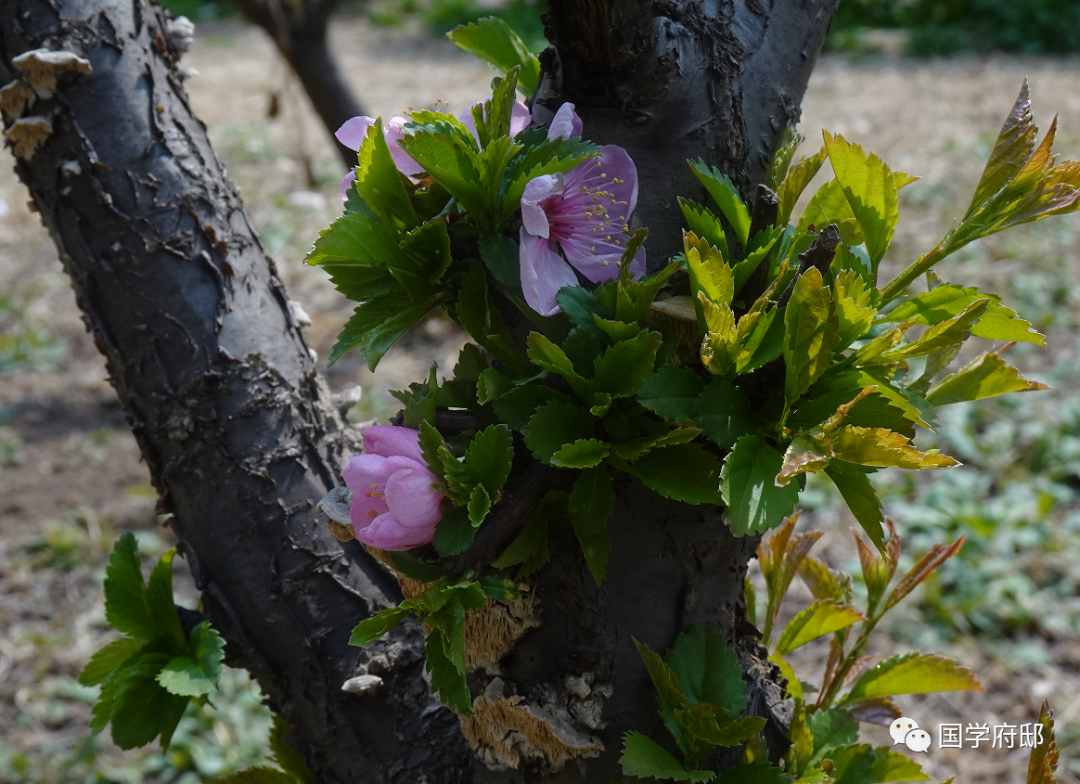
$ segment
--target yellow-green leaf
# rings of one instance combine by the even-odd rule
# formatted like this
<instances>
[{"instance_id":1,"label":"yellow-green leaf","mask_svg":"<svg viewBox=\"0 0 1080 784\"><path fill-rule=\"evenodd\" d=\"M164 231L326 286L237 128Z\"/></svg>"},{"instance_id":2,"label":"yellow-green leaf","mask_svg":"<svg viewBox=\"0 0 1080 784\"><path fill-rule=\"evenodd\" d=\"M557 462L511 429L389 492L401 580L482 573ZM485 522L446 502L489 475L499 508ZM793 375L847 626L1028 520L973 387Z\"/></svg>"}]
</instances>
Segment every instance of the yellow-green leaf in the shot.
<instances>
[{"instance_id":1,"label":"yellow-green leaf","mask_svg":"<svg viewBox=\"0 0 1080 784\"><path fill-rule=\"evenodd\" d=\"M827 442L810 434L800 434L795 437L785 452L783 465L775 480L777 486L785 486L797 475L821 471L827 466L832 456L832 452Z\"/></svg>"},{"instance_id":2,"label":"yellow-green leaf","mask_svg":"<svg viewBox=\"0 0 1080 784\"><path fill-rule=\"evenodd\" d=\"M785 387L784 391L785 403L789 406L809 388L825 371L832 363L832 352L838 343L837 321L831 310L831 294L823 284L821 274L816 268L811 267L799 277L785 311L783 353L786 363Z\"/></svg>"},{"instance_id":3,"label":"yellow-green leaf","mask_svg":"<svg viewBox=\"0 0 1080 784\"><path fill-rule=\"evenodd\" d=\"M852 608L838 605L826 600L817 600L798 614L788 623L777 642L775 652L783 655L822 636L847 627L866 618Z\"/></svg>"},{"instance_id":4,"label":"yellow-green leaf","mask_svg":"<svg viewBox=\"0 0 1080 784\"><path fill-rule=\"evenodd\" d=\"M784 226L789 222L792 211L800 195L821 168L828 153L824 147L815 154L801 159L796 164L792 165L777 192L780 202L776 226Z\"/></svg>"},{"instance_id":5,"label":"yellow-green leaf","mask_svg":"<svg viewBox=\"0 0 1080 784\"><path fill-rule=\"evenodd\" d=\"M1038 722L1042 730L1042 742L1033 746L1030 754L1027 779L1027 784L1057 784L1056 769L1059 755L1054 732L1053 713L1050 709L1048 704L1045 700L1040 711Z\"/></svg>"},{"instance_id":6,"label":"yellow-green leaf","mask_svg":"<svg viewBox=\"0 0 1080 784\"><path fill-rule=\"evenodd\" d=\"M967 690L971 691L982 690L982 686L969 671L947 658L921 653L909 653L890 657L868 670L858 679L844 699L846 703L871 697Z\"/></svg>"},{"instance_id":7,"label":"yellow-green leaf","mask_svg":"<svg viewBox=\"0 0 1080 784\"><path fill-rule=\"evenodd\" d=\"M832 304L838 324L839 346L844 347L865 335L869 328L877 311L871 304L871 291L862 277L853 270L846 269L839 272L832 281L833 293Z\"/></svg>"},{"instance_id":8,"label":"yellow-green leaf","mask_svg":"<svg viewBox=\"0 0 1080 784\"><path fill-rule=\"evenodd\" d=\"M1020 376L1017 370L1006 363L998 351L985 353L975 359L959 371L948 376L928 391L926 400L935 405L943 405L972 400L977 400L1011 392L1042 390L1049 389L1047 385Z\"/></svg>"},{"instance_id":9,"label":"yellow-green leaf","mask_svg":"<svg viewBox=\"0 0 1080 784\"><path fill-rule=\"evenodd\" d=\"M896 467L912 469L950 468L960 464L951 457L931 452L923 453L914 448L906 437L901 434L881 428L865 428L853 426L843 426L831 437L835 457L848 462L875 467Z\"/></svg>"},{"instance_id":10,"label":"yellow-green leaf","mask_svg":"<svg viewBox=\"0 0 1080 784\"><path fill-rule=\"evenodd\" d=\"M699 292L703 292L709 300L719 305L726 305L731 302L734 292L732 270L719 250L690 232L684 232L684 249L686 254L692 294L697 297Z\"/></svg>"},{"instance_id":11,"label":"yellow-green leaf","mask_svg":"<svg viewBox=\"0 0 1080 784\"><path fill-rule=\"evenodd\" d=\"M857 145L850 144L840 136L834 137L825 130L824 134L825 146L836 177L840 183L862 231L873 269L876 269L889 245L898 219L897 184L889 167L875 154L867 154Z\"/></svg>"},{"instance_id":12,"label":"yellow-green leaf","mask_svg":"<svg viewBox=\"0 0 1080 784\"><path fill-rule=\"evenodd\" d=\"M1034 149L1037 131L1031 110L1029 86L1026 78L1017 99L1001 129L964 219L970 217L983 203L1003 189L1022 169Z\"/></svg>"}]
</instances>

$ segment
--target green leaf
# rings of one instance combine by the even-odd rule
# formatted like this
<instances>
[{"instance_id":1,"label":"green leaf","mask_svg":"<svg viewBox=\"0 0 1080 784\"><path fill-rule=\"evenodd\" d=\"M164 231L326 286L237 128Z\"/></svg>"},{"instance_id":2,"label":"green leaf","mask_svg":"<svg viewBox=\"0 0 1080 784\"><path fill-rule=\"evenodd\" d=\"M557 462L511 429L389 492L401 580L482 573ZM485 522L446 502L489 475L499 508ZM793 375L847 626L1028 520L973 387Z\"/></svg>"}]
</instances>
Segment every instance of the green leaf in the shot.
<instances>
[{"instance_id":1,"label":"green leaf","mask_svg":"<svg viewBox=\"0 0 1080 784\"><path fill-rule=\"evenodd\" d=\"M875 756L872 768L872 781L879 782L929 781L933 780L923 772L919 764L904 754L892 751L886 748L877 748L873 750Z\"/></svg>"},{"instance_id":2,"label":"green leaf","mask_svg":"<svg viewBox=\"0 0 1080 784\"><path fill-rule=\"evenodd\" d=\"M852 595L851 578L846 572L833 570L823 562L812 556L806 556L799 565L798 574L807 585L815 599L823 599L842 604L850 604Z\"/></svg>"},{"instance_id":3,"label":"green leaf","mask_svg":"<svg viewBox=\"0 0 1080 784\"><path fill-rule=\"evenodd\" d=\"M1033 746L1030 754L1026 783L1031 784L1057 784L1057 778L1055 774L1059 757L1059 753L1055 737L1053 713L1049 708L1048 703L1044 701L1037 721L1043 730L1043 742Z\"/></svg>"},{"instance_id":4,"label":"green leaf","mask_svg":"<svg viewBox=\"0 0 1080 784\"><path fill-rule=\"evenodd\" d=\"M358 164L355 170L356 178L353 186L368 207L378 215L386 225L399 234L413 228L420 222L392 157L383 132L382 121L379 117L369 128L358 152Z\"/></svg>"},{"instance_id":5,"label":"green leaf","mask_svg":"<svg viewBox=\"0 0 1080 784\"><path fill-rule=\"evenodd\" d=\"M80 674L78 679L79 683L85 686L92 686L103 682L126 661L142 649L142 642L130 637L124 637L107 644L95 652Z\"/></svg>"},{"instance_id":6,"label":"green leaf","mask_svg":"<svg viewBox=\"0 0 1080 784\"><path fill-rule=\"evenodd\" d=\"M537 410L548 404L557 402L566 405L572 405L569 397L547 386L540 384L528 384L511 390L499 396L494 402L493 406L498 417L516 431L522 431Z\"/></svg>"},{"instance_id":7,"label":"green leaf","mask_svg":"<svg viewBox=\"0 0 1080 784\"><path fill-rule=\"evenodd\" d=\"M700 393L696 417L696 423L707 437L722 448L731 448L737 440L748 433L751 427L751 413L749 401L741 391L723 379L715 379Z\"/></svg>"},{"instance_id":8,"label":"green leaf","mask_svg":"<svg viewBox=\"0 0 1080 784\"><path fill-rule=\"evenodd\" d=\"M981 686L969 671L947 658L921 653L909 653L890 657L863 673L858 679L842 702L847 703L871 697L967 690L982 690Z\"/></svg>"},{"instance_id":9,"label":"green leaf","mask_svg":"<svg viewBox=\"0 0 1080 784\"><path fill-rule=\"evenodd\" d=\"M461 553L471 544L476 532L466 508L457 507L445 514L437 525L435 538L432 543L436 551L440 556L445 557Z\"/></svg>"},{"instance_id":10,"label":"green leaf","mask_svg":"<svg viewBox=\"0 0 1080 784\"><path fill-rule=\"evenodd\" d=\"M792 211L803 191L818 172L827 156L827 152L824 147L812 156L803 158L791 167L777 193L780 199L780 203L776 225L784 226L789 222Z\"/></svg>"},{"instance_id":11,"label":"green leaf","mask_svg":"<svg viewBox=\"0 0 1080 784\"><path fill-rule=\"evenodd\" d=\"M486 188L480 168L475 140L456 119L441 115L435 115L440 119L430 124L410 123L404 127L405 136L400 146L458 201L462 208L474 216L481 231L487 233L499 229L490 222L492 209L499 205L494 204Z\"/></svg>"},{"instance_id":12,"label":"green leaf","mask_svg":"<svg viewBox=\"0 0 1080 784\"><path fill-rule=\"evenodd\" d=\"M930 389L927 394L927 401L934 405L943 405L972 400L977 400L1011 392L1041 390L1049 389L1047 385L1021 377L1016 369L1008 365L1000 356L1000 351L986 352L973 360L958 372L948 376Z\"/></svg>"},{"instance_id":13,"label":"green leaf","mask_svg":"<svg viewBox=\"0 0 1080 784\"><path fill-rule=\"evenodd\" d=\"M385 609L358 624L353 630L348 645L363 647L378 639L415 611L414 605L408 602L404 602L398 606Z\"/></svg>"},{"instance_id":14,"label":"green leaf","mask_svg":"<svg viewBox=\"0 0 1080 784\"><path fill-rule=\"evenodd\" d=\"M503 198L503 213L507 215L520 208L520 201L527 183L539 176L567 172L586 160L600 154L600 147L578 139L558 139L544 141L520 153L511 163L506 178L507 184Z\"/></svg>"},{"instance_id":15,"label":"green leaf","mask_svg":"<svg viewBox=\"0 0 1080 784\"><path fill-rule=\"evenodd\" d=\"M582 439L590 439L593 435L593 417L587 412L571 404L559 401L555 401L538 408L523 431L526 444L536 457L543 462L550 464L554 455L566 445Z\"/></svg>"},{"instance_id":16,"label":"green leaf","mask_svg":"<svg viewBox=\"0 0 1080 784\"><path fill-rule=\"evenodd\" d=\"M549 491L538 507L532 514L523 529L504 551L491 563L494 568L501 569L520 564L517 577L521 579L535 572L549 561L548 533L549 522L556 518L565 517L565 494ZM562 496L559 502L551 499L552 495Z\"/></svg>"},{"instance_id":17,"label":"green leaf","mask_svg":"<svg viewBox=\"0 0 1080 784\"><path fill-rule=\"evenodd\" d=\"M521 354L498 312L492 299L484 268L479 262L473 262L461 279L461 287L456 308L458 321L479 345L486 349L508 369L523 376L533 375L534 370Z\"/></svg>"},{"instance_id":18,"label":"green leaf","mask_svg":"<svg viewBox=\"0 0 1080 784\"><path fill-rule=\"evenodd\" d=\"M481 258L497 282L511 293L520 288L520 260L518 243L508 236L501 234L486 234L479 239L479 247Z\"/></svg>"},{"instance_id":19,"label":"green leaf","mask_svg":"<svg viewBox=\"0 0 1080 784\"><path fill-rule=\"evenodd\" d=\"M926 329L918 339L907 344L885 351L875 359L875 363L886 363L904 361L910 358L927 354L944 349L950 349L965 342L970 335L971 326L985 313L989 305L989 298L984 298L974 302L958 315Z\"/></svg>"},{"instance_id":20,"label":"green leaf","mask_svg":"<svg viewBox=\"0 0 1080 784\"><path fill-rule=\"evenodd\" d=\"M783 348L786 367L784 398L788 407L803 394L832 365L832 351L838 345L837 320L831 309L831 293L823 285L820 271L812 267L801 275L795 286L785 312L785 330Z\"/></svg>"},{"instance_id":21,"label":"green leaf","mask_svg":"<svg viewBox=\"0 0 1080 784\"><path fill-rule=\"evenodd\" d=\"M317 784L303 757L287 741L290 732L287 721L275 712L270 737L270 759L284 771L296 779L296 784Z\"/></svg>"},{"instance_id":22,"label":"green leaf","mask_svg":"<svg viewBox=\"0 0 1080 784\"><path fill-rule=\"evenodd\" d=\"M628 732L623 737L624 745L620 763L624 774L644 778L668 779L677 781L708 782L717 776L714 772L701 770L689 771L672 755L650 739L638 732Z\"/></svg>"},{"instance_id":23,"label":"green leaf","mask_svg":"<svg viewBox=\"0 0 1080 784\"><path fill-rule=\"evenodd\" d=\"M446 705L460 714L467 715L471 713L471 697L464 672L459 670L448 657L444 649L444 636L438 633L430 633L426 639L425 646L427 657L425 668L431 677L431 687L433 692L438 692L440 700Z\"/></svg>"},{"instance_id":24,"label":"green leaf","mask_svg":"<svg viewBox=\"0 0 1080 784\"><path fill-rule=\"evenodd\" d=\"M472 523L473 527L478 527L487 516L491 508L491 499L486 489L480 483L473 486L470 492L467 507L470 522Z\"/></svg>"},{"instance_id":25,"label":"green leaf","mask_svg":"<svg viewBox=\"0 0 1080 784\"><path fill-rule=\"evenodd\" d=\"M173 658L157 676L158 683L172 694L183 696L201 696L212 691L216 686L202 671L194 659L188 656Z\"/></svg>"},{"instance_id":26,"label":"green leaf","mask_svg":"<svg viewBox=\"0 0 1080 784\"><path fill-rule=\"evenodd\" d=\"M496 17L487 17L470 24L459 26L447 33L447 37L460 47L492 65L500 71L507 72L516 66L520 68L517 86L527 97L531 97L537 88L540 74L540 64L538 59L528 48L522 40L506 22Z\"/></svg>"},{"instance_id":27,"label":"green leaf","mask_svg":"<svg viewBox=\"0 0 1080 784\"><path fill-rule=\"evenodd\" d=\"M707 244L717 249L724 258L729 258L729 251L726 236L720 220L711 210L688 199L678 196L678 201L690 232L695 235L706 240Z\"/></svg>"},{"instance_id":28,"label":"green leaf","mask_svg":"<svg viewBox=\"0 0 1080 784\"><path fill-rule=\"evenodd\" d=\"M642 322L650 310L658 292L674 274L683 267L682 258L676 257L662 271L641 280L633 281L618 279L617 288L615 319L624 323ZM632 237L627 246L628 251L633 249L634 239Z\"/></svg>"},{"instance_id":29,"label":"green leaf","mask_svg":"<svg viewBox=\"0 0 1080 784\"><path fill-rule=\"evenodd\" d=\"M890 243L898 220L897 185L891 170L877 155L865 153L858 145L850 144L840 136L833 137L826 130L823 134L827 152L835 174L859 223L871 261L872 270L876 270Z\"/></svg>"},{"instance_id":30,"label":"green leaf","mask_svg":"<svg viewBox=\"0 0 1080 784\"><path fill-rule=\"evenodd\" d=\"M785 127L779 140L766 177L765 185L775 192L782 184L785 179L790 167L791 161L797 148L805 141L805 137L796 132L794 123L789 122Z\"/></svg>"},{"instance_id":31,"label":"green leaf","mask_svg":"<svg viewBox=\"0 0 1080 784\"><path fill-rule=\"evenodd\" d=\"M727 507L725 514L727 524L736 536L763 532L778 525L794 510L800 492L795 482L782 487L775 486L775 478L782 470L784 458L759 435L747 435L738 440L725 460L721 477L720 489Z\"/></svg>"},{"instance_id":32,"label":"green leaf","mask_svg":"<svg viewBox=\"0 0 1080 784\"><path fill-rule=\"evenodd\" d=\"M646 379L652 374L657 353L662 343L662 335L658 332L642 330L635 338L617 343L605 351L594 363L595 369L593 387L595 391L609 394L614 398L632 396Z\"/></svg>"},{"instance_id":33,"label":"green leaf","mask_svg":"<svg viewBox=\"0 0 1080 784\"><path fill-rule=\"evenodd\" d=\"M400 285L386 267L367 264L346 264L333 262L324 264L323 269L328 273L335 288L347 298L355 302L363 302L373 298L400 290Z\"/></svg>"},{"instance_id":34,"label":"green leaf","mask_svg":"<svg viewBox=\"0 0 1080 784\"><path fill-rule=\"evenodd\" d=\"M696 442L663 447L652 450L629 466L623 469L640 479L647 486L662 496L690 504L712 503L717 504L722 503L719 490L720 462Z\"/></svg>"},{"instance_id":35,"label":"green leaf","mask_svg":"<svg viewBox=\"0 0 1080 784\"><path fill-rule=\"evenodd\" d=\"M664 365L657 372L646 378L636 393L638 401L645 407L666 420L683 423L694 421L698 406L698 398L705 386L705 381L693 370L673 365Z\"/></svg>"},{"instance_id":36,"label":"green leaf","mask_svg":"<svg viewBox=\"0 0 1080 784\"><path fill-rule=\"evenodd\" d=\"M610 450L608 445L596 439L581 439L566 445L552 456L550 464L563 468L580 468L587 469L596 466L609 454Z\"/></svg>"},{"instance_id":37,"label":"green leaf","mask_svg":"<svg viewBox=\"0 0 1080 784\"><path fill-rule=\"evenodd\" d=\"M944 284L919 294L903 303L878 320L882 322L903 322L914 318L918 324L935 325L960 314L980 299L989 299L990 303L977 322L970 326L973 335L994 340L1032 342L1044 347L1044 336L1032 329L1030 323L1018 317L1012 309L1000 304L998 297L980 292L976 287L964 288L956 285Z\"/></svg>"},{"instance_id":38,"label":"green leaf","mask_svg":"<svg viewBox=\"0 0 1080 784\"><path fill-rule=\"evenodd\" d=\"M110 721L112 738L119 747L126 750L149 744L164 728L178 701L187 699L169 693L156 682L157 675L168 662L170 657L164 654L146 654L118 673L119 683L115 696Z\"/></svg>"},{"instance_id":39,"label":"green leaf","mask_svg":"<svg viewBox=\"0 0 1080 784\"><path fill-rule=\"evenodd\" d=\"M353 267L358 271L368 269L370 264L381 268L388 263L405 262L405 255L399 246L400 236L391 229L365 203L361 202L359 211L346 213L321 232L306 260L311 265L336 265L340 268ZM353 291L352 299L365 300L372 298L375 294L364 294L360 291Z\"/></svg>"},{"instance_id":40,"label":"green leaf","mask_svg":"<svg viewBox=\"0 0 1080 784\"><path fill-rule=\"evenodd\" d=\"M386 556L394 570L408 577L423 583L431 583L436 582L447 575L437 566L414 557L403 551L387 551Z\"/></svg>"},{"instance_id":41,"label":"green leaf","mask_svg":"<svg viewBox=\"0 0 1080 784\"><path fill-rule=\"evenodd\" d=\"M731 718L740 716L746 707L745 686L737 657L720 632L705 624L695 624L677 637L672 649L667 653L665 660L678 679L690 707L700 702L707 702L724 709Z\"/></svg>"},{"instance_id":42,"label":"green leaf","mask_svg":"<svg viewBox=\"0 0 1080 784\"><path fill-rule=\"evenodd\" d=\"M174 644L182 647L187 645L187 637L182 628L173 599L172 584L172 562L176 552L176 548L171 548L163 554L153 570L147 583L146 602L152 619L159 633Z\"/></svg>"},{"instance_id":43,"label":"green leaf","mask_svg":"<svg viewBox=\"0 0 1080 784\"><path fill-rule=\"evenodd\" d=\"M701 703L688 708L679 708L674 711L675 720L686 733L712 746L733 746L738 745L759 734L767 722L765 718L757 716L746 717L725 723L719 723L717 719L717 707L706 703Z\"/></svg>"},{"instance_id":44,"label":"green leaf","mask_svg":"<svg viewBox=\"0 0 1080 784\"><path fill-rule=\"evenodd\" d=\"M839 340L838 347L842 348L863 337L869 330L877 310L871 306L871 289L859 274L851 270L844 270L834 276L833 287L832 306L837 320Z\"/></svg>"},{"instance_id":45,"label":"green leaf","mask_svg":"<svg viewBox=\"0 0 1080 784\"><path fill-rule=\"evenodd\" d=\"M157 635L157 628L147 606L146 592L138 555L138 547L135 537L131 532L127 532L117 541L110 556L104 583L106 606L105 613L107 621L117 630L143 641L149 641Z\"/></svg>"},{"instance_id":46,"label":"green leaf","mask_svg":"<svg viewBox=\"0 0 1080 784\"><path fill-rule=\"evenodd\" d=\"M859 731L858 722L846 711L834 708L814 712L807 717L807 725L813 737L813 753L805 767L812 767L829 757L829 752L836 748L857 743Z\"/></svg>"},{"instance_id":47,"label":"green leaf","mask_svg":"<svg viewBox=\"0 0 1080 784\"><path fill-rule=\"evenodd\" d=\"M427 296L427 284L437 284L449 268L452 261L450 241L445 216L440 214L413 229L402 239L400 246L411 258L411 263L407 265L388 264L390 270L414 296L418 291L421 295L421 299Z\"/></svg>"},{"instance_id":48,"label":"green leaf","mask_svg":"<svg viewBox=\"0 0 1080 784\"><path fill-rule=\"evenodd\" d=\"M661 656L645 645L637 640L632 638L635 645L646 667L657 693L657 698L660 708L670 710L687 704L686 697L675 673L664 661Z\"/></svg>"},{"instance_id":49,"label":"green leaf","mask_svg":"<svg viewBox=\"0 0 1080 784\"><path fill-rule=\"evenodd\" d=\"M857 473L844 473L828 467L825 472L836 486L851 512L875 545L881 550L884 546L884 536L882 525L884 518L882 504L869 480L865 474Z\"/></svg>"},{"instance_id":50,"label":"green leaf","mask_svg":"<svg viewBox=\"0 0 1080 784\"><path fill-rule=\"evenodd\" d=\"M604 530L613 511L615 497L610 470L604 465L598 465L582 471L578 476L569 498L569 511L570 521L575 531L580 537L589 538L597 535Z\"/></svg>"},{"instance_id":51,"label":"green leaf","mask_svg":"<svg viewBox=\"0 0 1080 784\"><path fill-rule=\"evenodd\" d=\"M606 568L611 548L611 536L606 526L593 536L587 536L578 535L579 544L582 549L588 567L597 585L602 585L606 575Z\"/></svg>"},{"instance_id":52,"label":"green leaf","mask_svg":"<svg viewBox=\"0 0 1080 784\"><path fill-rule=\"evenodd\" d=\"M897 604L919 584L929 577L937 567L958 553L964 544L964 536L950 545L934 544L898 583L888 597L885 604L885 611Z\"/></svg>"},{"instance_id":53,"label":"green leaf","mask_svg":"<svg viewBox=\"0 0 1080 784\"><path fill-rule=\"evenodd\" d=\"M717 305L727 305L731 303L735 289L732 269L718 249L710 245L708 241L700 240L692 233L686 232L684 236L684 251L686 256L692 296L697 303L700 292Z\"/></svg>"},{"instance_id":54,"label":"green leaf","mask_svg":"<svg viewBox=\"0 0 1080 784\"><path fill-rule=\"evenodd\" d=\"M684 427L670 430L658 436L642 436L614 444L613 450L618 457L630 463L636 461L653 449L662 447L689 443L702 433L695 427Z\"/></svg>"},{"instance_id":55,"label":"green leaf","mask_svg":"<svg viewBox=\"0 0 1080 784\"><path fill-rule=\"evenodd\" d=\"M591 401L593 388L591 383L582 377L575 369L573 364L565 352L545 336L537 332L531 332L527 340L529 359L536 365L552 373L562 376L578 396L586 401Z\"/></svg>"},{"instance_id":56,"label":"green leaf","mask_svg":"<svg viewBox=\"0 0 1080 784\"><path fill-rule=\"evenodd\" d=\"M912 446L907 438L901 434L879 428L864 428L852 426L845 426L838 429L832 437L832 446L836 457L842 460L861 465L880 467L897 467L910 469L949 468L959 465L958 461L946 455L920 452Z\"/></svg>"},{"instance_id":57,"label":"green leaf","mask_svg":"<svg viewBox=\"0 0 1080 784\"><path fill-rule=\"evenodd\" d=\"M369 369L374 370L383 356L394 343L442 301L442 295L434 296L419 306L414 305L408 293L402 288L394 293L374 298L355 309L354 314L343 327L332 350L328 361L331 365L352 349L358 348L364 357Z\"/></svg>"},{"instance_id":58,"label":"green leaf","mask_svg":"<svg viewBox=\"0 0 1080 784\"><path fill-rule=\"evenodd\" d=\"M702 159L689 164L695 175L707 189L720 208L724 216L731 225L740 243L745 246L748 240L751 222L749 213L737 189L731 180L717 169L708 165Z\"/></svg>"},{"instance_id":59,"label":"green leaf","mask_svg":"<svg viewBox=\"0 0 1080 784\"><path fill-rule=\"evenodd\" d=\"M477 381L477 398L479 403L483 405L493 401L503 394L513 389L513 380L493 368L487 368L481 372Z\"/></svg>"},{"instance_id":60,"label":"green leaf","mask_svg":"<svg viewBox=\"0 0 1080 784\"><path fill-rule=\"evenodd\" d=\"M490 426L474 436L464 456L465 463L477 480L482 483L489 496L496 498L504 486L510 473L513 457L513 442L511 430L507 425L499 424Z\"/></svg>"},{"instance_id":61,"label":"green leaf","mask_svg":"<svg viewBox=\"0 0 1080 784\"><path fill-rule=\"evenodd\" d=\"M783 655L822 636L847 627L858 621L867 619L852 608L838 605L828 601L817 600L799 613L788 623L777 642L775 650Z\"/></svg>"},{"instance_id":62,"label":"green leaf","mask_svg":"<svg viewBox=\"0 0 1080 784\"><path fill-rule=\"evenodd\" d=\"M968 218L989 199L998 193L1018 175L1035 148L1037 131L1031 109L1029 88L1026 78L1019 95L1001 129L964 218Z\"/></svg>"}]
</instances>

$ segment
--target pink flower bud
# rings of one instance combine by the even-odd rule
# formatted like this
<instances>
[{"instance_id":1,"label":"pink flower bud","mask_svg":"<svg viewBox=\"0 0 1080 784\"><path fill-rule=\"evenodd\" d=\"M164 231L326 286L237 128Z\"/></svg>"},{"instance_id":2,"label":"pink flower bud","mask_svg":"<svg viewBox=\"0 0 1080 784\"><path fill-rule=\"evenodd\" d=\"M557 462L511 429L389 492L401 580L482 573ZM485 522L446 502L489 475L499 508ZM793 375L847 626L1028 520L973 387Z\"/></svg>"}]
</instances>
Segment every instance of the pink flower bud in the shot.
<instances>
[{"instance_id":1,"label":"pink flower bud","mask_svg":"<svg viewBox=\"0 0 1080 784\"><path fill-rule=\"evenodd\" d=\"M429 543L434 539L436 525L441 520L440 503L444 497L439 480L428 468L420 449L418 431L399 426L372 426L362 432L365 454L353 457L342 473L347 485L354 495L351 510L351 519L357 538L366 544L383 550L402 551Z\"/></svg>"}]
</instances>

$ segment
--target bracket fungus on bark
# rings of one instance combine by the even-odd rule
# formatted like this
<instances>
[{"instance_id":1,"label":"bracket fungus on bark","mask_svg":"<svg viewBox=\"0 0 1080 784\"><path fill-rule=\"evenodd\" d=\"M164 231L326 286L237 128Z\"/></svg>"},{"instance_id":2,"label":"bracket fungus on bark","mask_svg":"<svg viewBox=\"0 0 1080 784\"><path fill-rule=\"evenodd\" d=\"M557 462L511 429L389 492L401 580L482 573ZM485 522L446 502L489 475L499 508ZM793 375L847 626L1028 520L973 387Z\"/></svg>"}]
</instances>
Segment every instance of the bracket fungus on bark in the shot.
<instances>
[{"instance_id":1,"label":"bracket fungus on bark","mask_svg":"<svg viewBox=\"0 0 1080 784\"><path fill-rule=\"evenodd\" d=\"M16 118L21 117L24 111L32 107L37 97L33 89L23 81L16 79L0 88L0 110Z\"/></svg>"},{"instance_id":2,"label":"bracket fungus on bark","mask_svg":"<svg viewBox=\"0 0 1080 784\"><path fill-rule=\"evenodd\" d=\"M57 51L41 48L27 52L12 59L12 64L25 74L24 80L32 87L39 97L48 98L52 96L59 79L67 75L90 74L93 70L90 61L72 52L64 50Z\"/></svg>"},{"instance_id":3,"label":"bracket fungus on bark","mask_svg":"<svg viewBox=\"0 0 1080 784\"><path fill-rule=\"evenodd\" d=\"M14 144L14 155L21 160L29 160L53 130L52 124L45 117L35 116L20 118L14 121L5 133L6 138Z\"/></svg>"}]
</instances>

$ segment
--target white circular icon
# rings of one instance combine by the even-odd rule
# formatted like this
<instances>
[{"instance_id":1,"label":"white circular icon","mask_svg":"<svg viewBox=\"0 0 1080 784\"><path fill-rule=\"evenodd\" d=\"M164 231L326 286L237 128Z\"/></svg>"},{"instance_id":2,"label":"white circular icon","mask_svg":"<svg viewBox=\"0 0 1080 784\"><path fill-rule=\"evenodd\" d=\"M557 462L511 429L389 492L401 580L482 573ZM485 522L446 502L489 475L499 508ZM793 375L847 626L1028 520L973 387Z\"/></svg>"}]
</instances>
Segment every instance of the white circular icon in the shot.
<instances>
[{"instance_id":1,"label":"white circular icon","mask_svg":"<svg viewBox=\"0 0 1080 784\"><path fill-rule=\"evenodd\" d=\"M893 740L893 746L905 742L905 736L912 730L918 729L918 724L912 719L905 717L900 717L893 722L890 726L890 734Z\"/></svg>"},{"instance_id":2,"label":"white circular icon","mask_svg":"<svg viewBox=\"0 0 1080 784\"><path fill-rule=\"evenodd\" d=\"M927 752L931 744L931 735L923 729L913 729L908 732L904 738L904 742L908 749L914 752Z\"/></svg>"}]
</instances>

